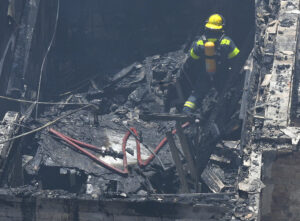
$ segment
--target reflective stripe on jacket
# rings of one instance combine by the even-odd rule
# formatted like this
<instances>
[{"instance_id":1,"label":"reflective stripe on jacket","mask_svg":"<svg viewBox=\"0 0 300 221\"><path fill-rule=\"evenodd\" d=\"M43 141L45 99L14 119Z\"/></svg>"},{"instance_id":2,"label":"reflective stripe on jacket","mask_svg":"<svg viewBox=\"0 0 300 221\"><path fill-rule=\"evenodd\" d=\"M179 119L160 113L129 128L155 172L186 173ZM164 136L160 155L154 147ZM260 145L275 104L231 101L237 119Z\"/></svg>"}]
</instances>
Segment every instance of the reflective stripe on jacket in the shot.
<instances>
[{"instance_id":1,"label":"reflective stripe on jacket","mask_svg":"<svg viewBox=\"0 0 300 221\"><path fill-rule=\"evenodd\" d=\"M221 42L220 43L219 47L218 45L215 47L219 48L221 56L226 56L227 59L231 59L238 55L240 51L236 46L232 39L227 36L223 36L219 42ZM205 40L203 39L207 39L203 36L201 36L201 38L195 43L194 44L190 51L190 55L193 59L197 60L201 58L204 58L204 46ZM216 42L219 40L215 38L210 38L206 41Z\"/></svg>"}]
</instances>

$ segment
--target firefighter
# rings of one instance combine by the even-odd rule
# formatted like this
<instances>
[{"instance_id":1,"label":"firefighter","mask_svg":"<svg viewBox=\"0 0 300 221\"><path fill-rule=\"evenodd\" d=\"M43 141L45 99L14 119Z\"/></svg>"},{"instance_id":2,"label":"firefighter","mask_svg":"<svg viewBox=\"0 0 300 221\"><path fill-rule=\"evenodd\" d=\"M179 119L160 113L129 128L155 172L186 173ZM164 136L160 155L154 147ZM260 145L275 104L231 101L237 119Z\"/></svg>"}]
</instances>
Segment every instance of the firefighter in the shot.
<instances>
[{"instance_id":1,"label":"firefighter","mask_svg":"<svg viewBox=\"0 0 300 221\"><path fill-rule=\"evenodd\" d=\"M189 114L194 111L202 100L209 89L213 87L217 88L217 82L222 88L222 85L226 79L226 73L232 60L238 55L240 51L236 46L232 39L225 35L224 31L225 21L223 17L219 14L213 14L206 20L204 35L202 35L198 41L194 43L193 47L191 48L189 56L184 64L181 72L184 72L181 77L187 78L189 84L192 88L192 92L184 104L183 111L184 113ZM190 66L194 67L196 77L194 77L189 72Z\"/></svg>"}]
</instances>

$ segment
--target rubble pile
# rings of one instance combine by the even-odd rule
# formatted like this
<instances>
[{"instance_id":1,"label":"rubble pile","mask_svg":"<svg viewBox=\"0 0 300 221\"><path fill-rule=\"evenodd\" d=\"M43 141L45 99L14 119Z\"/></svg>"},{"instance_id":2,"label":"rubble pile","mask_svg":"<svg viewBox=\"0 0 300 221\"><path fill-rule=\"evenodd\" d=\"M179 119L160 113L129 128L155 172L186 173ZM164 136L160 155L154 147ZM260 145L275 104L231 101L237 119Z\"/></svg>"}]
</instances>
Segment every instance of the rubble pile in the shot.
<instances>
[{"instance_id":1,"label":"rubble pile","mask_svg":"<svg viewBox=\"0 0 300 221\"><path fill-rule=\"evenodd\" d=\"M163 112L163 91L159 90L158 80L156 75L165 68L171 73L178 68L180 56L172 59L172 54L159 60L158 56L151 57L143 64L134 63L108 79L105 84L94 79L87 92L73 95L66 100L71 103L86 103L94 105L68 116L57 123L52 128L70 137L102 148L105 152L97 155L110 164L120 168L123 167L123 158L122 145L125 134L128 132L127 128L134 127L143 138L143 142L154 149L164 137L164 132L173 128L175 124L156 122L148 123L139 119L139 113L143 111L150 111ZM63 177L74 172L78 178L82 180L82 191L92 194L101 194L109 192L124 193L163 193L176 192L177 184L172 158L166 145L159 151L159 156L166 170L162 170L161 166L155 159L144 170L137 165L137 146L135 138L131 135L126 146L126 154L129 172L128 176L124 176L101 166L76 151L48 133L43 132L35 136L36 144L29 145L33 148L27 152L33 155L33 159L27 163L25 167L31 182L32 177L44 187L43 183L52 182L47 175L53 173L53 176ZM69 112L74 108L67 105L48 107L36 123L43 124ZM141 157L144 161L151 154L142 144ZM150 63L150 58L154 67L147 67L147 63Z\"/></svg>"},{"instance_id":2,"label":"rubble pile","mask_svg":"<svg viewBox=\"0 0 300 221\"><path fill-rule=\"evenodd\" d=\"M16 43L27 56L25 63L19 63L23 56L12 57L17 71L24 74L27 88L22 95L31 102L11 106L18 112L8 112L0 126L6 139L12 138L11 142L0 141L0 217L8 217L4 210L16 208L23 211L20 217L45 212L39 217L48 217L46 209L80 219L87 220L96 212L102 219L129 220L133 217L157 220L244 220L248 221L298 219L298 195L299 133L299 79L298 30L299 0L260 0L246 4L253 5L253 21L247 17L248 9L242 8L240 1L209 1L206 7L199 6L199 1L192 1L187 5L177 2L174 10L165 16L163 10L167 9L168 3L159 3L160 8L154 10L155 3L136 3L140 10L135 14L130 13L134 10L125 3L91 1L91 5L80 8L80 0L74 1L74 11L67 7L71 0L61 4L63 12L57 34L57 39L48 57L41 92L43 103L35 103L37 79L37 65L31 61L45 50L36 40L43 30L39 25L41 13L36 7L51 6L54 11L55 3L34 0L41 4L26 11L37 19L38 29L32 33L33 29L27 28L33 38L19 38ZM226 30L241 49L240 56L228 72L228 81L215 82L222 87L209 89L200 109L190 115L181 114L183 104L192 89L183 79L179 87L175 79L182 67L192 42L198 39L199 25L206 16L206 9L213 8L223 13L233 27ZM44 126L48 127L18 139L12 137ZM152 24L148 8L158 13ZM18 45L24 41L28 47L27 55ZM174 34L176 23L185 33ZM5 76L5 81L15 82L14 76ZM231 7L236 3L240 9L234 14ZM137 17L144 19L131 26L131 22ZM53 20L45 20L49 27L53 27ZM29 53L30 45L35 45L36 51ZM68 209L57 209L66 202ZM200 14L199 22L190 22ZM69 46L74 42L79 45L74 49ZM146 34L147 44L140 38ZM116 42L120 35L125 35L120 42ZM113 5L116 10L114 15L110 10ZM201 13L190 13L197 11L197 7L201 8ZM76 11L83 14L71 17ZM30 26L35 26L35 21L31 19ZM29 68L24 67L28 59ZM189 26L182 25L189 20ZM103 51L96 50L101 46Z\"/></svg>"},{"instance_id":3,"label":"rubble pile","mask_svg":"<svg viewBox=\"0 0 300 221\"><path fill-rule=\"evenodd\" d=\"M166 141L157 154L150 162L149 166L137 165L138 148L135 137L130 134L126 146L126 152L121 151L125 136L131 127L135 128L138 134L143 140L141 147L141 159L145 161L152 155L143 144L147 144L153 151L165 137L166 132L175 130L175 121L144 121L138 117L142 113L163 113L165 109L166 94L167 89L161 86L161 81L165 84L171 83L185 57L184 51L177 51L166 55L149 57L143 63L135 63L125 68L104 80L93 79L85 92L65 95L65 99L60 101L64 104L47 107L37 121L32 119L27 122L28 127L37 127L51 121L61 116L67 116L54 124L51 128L71 138L99 147L102 151L95 152L95 156L122 171L125 156L128 164L128 174L123 174L97 163L51 133L43 131L35 135L34 143L30 142L24 151L24 156L27 160L25 166L25 182L30 185L34 185L44 189L63 189L76 192L100 195L107 194L138 194L161 193L177 193L181 190L172 155ZM220 164L225 167L226 173L220 168L222 175L222 188L217 190L210 188L205 191L222 192L225 186L226 191L233 190L234 181L237 174L236 160L230 152L223 150L217 150L216 155L211 155L211 161L216 163L210 163L206 172L212 165L216 168ZM75 113L68 115L74 111L75 106L67 104L90 104L92 105ZM178 112L175 107L171 107L173 111ZM226 144L220 146L226 149Z\"/></svg>"}]
</instances>

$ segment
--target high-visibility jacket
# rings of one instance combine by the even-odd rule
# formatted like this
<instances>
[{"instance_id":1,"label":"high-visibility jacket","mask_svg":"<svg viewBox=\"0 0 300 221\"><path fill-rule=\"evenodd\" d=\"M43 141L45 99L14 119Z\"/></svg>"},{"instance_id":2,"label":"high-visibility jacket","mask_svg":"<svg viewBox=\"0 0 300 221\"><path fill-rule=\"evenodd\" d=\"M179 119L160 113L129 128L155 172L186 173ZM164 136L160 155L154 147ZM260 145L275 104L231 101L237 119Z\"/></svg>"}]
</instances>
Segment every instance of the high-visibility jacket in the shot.
<instances>
[{"instance_id":1,"label":"high-visibility jacket","mask_svg":"<svg viewBox=\"0 0 300 221\"><path fill-rule=\"evenodd\" d=\"M210 38L206 39L206 38L203 34L197 42L196 41L190 51L190 55L193 59L197 60L206 58L205 57L204 52L204 45L206 41L210 41L215 43L217 51L217 52L221 58L225 59L231 59L235 57L239 54L240 51L236 46L232 39L227 36L223 35L220 39L214 38Z\"/></svg>"},{"instance_id":2,"label":"high-visibility jacket","mask_svg":"<svg viewBox=\"0 0 300 221\"><path fill-rule=\"evenodd\" d=\"M237 56L240 52L233 41L228 37L224 35L219 39L214 38L210 39L203 36L194 44L190 51L190 58L187 60L193 63L195 63L198 59L203 69L205 65L205 59L209 58L205 53L205 43L208 41L215 43L215 47L216 55L213 57L222 65L217 65L217 71L219 74L219 76L224 76L223 68L224 70L224 64L221 63ZM191 95L185 103L183 110L186 112L191 111L196 109L197 103L203 95L204 88L200 88L196 86L195 90L196 93ZM208 78L203 78L206 79Z\"/></svg>"}]
</instances>

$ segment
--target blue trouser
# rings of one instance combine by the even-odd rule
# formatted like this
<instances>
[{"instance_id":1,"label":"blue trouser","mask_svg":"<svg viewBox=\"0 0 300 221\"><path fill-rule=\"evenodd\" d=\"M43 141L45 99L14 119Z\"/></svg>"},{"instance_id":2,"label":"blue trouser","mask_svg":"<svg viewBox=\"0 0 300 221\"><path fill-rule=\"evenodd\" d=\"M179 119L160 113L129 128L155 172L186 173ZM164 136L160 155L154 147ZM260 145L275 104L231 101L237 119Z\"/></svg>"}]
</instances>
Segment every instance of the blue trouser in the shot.
<instances>
[{"instance_id":1,"label":"blue trouser","mask_svg":"<svg viewBox=\"0 0 300 221\"><path fill-rule=\"evenodd\" d=\"M204 97L213 85L213 82L207 74L204 74L198 78L197 81L195 90L193 90L191 94L188 98L184 105L183 110L184 113L190 113L196 109L201 103Z\"/></svg>"}]
</instances>

